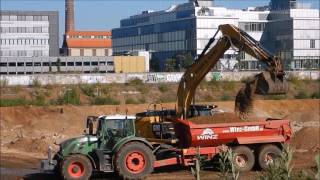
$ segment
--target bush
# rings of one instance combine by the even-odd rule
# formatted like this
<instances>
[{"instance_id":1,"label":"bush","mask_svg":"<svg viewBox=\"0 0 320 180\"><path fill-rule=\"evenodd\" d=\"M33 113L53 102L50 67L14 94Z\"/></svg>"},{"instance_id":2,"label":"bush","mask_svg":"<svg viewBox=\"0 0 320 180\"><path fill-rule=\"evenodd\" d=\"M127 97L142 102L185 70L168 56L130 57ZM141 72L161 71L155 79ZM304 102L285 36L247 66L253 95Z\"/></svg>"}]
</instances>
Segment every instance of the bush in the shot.
<instances>
[{"instance_id":1,"label":"bush","mask_svg":"<svg viewBox=\"0 0 320 180\"><path fill-rule=\"evenodd\" d=\"M293 150L288 146L283 146L282 152L279 158L274 159L273 163L270 163L265 171L260 177L261 180L265 180L282 179L292 179L292 168L291 163L293 155Z\"/></svg>"},{"instance_id":2,"label":"bush","mask_svg":"<svg viewBox=\"0 0 320 180\"><path fill-rule=\"evenodd\" d=\"M138 78L133 78L135 79L132 79L128 81L128 85L136 86L143 85L144 84L142 80Z\"/></svg>"},{"instance_id":3,"label":"bush","mask_svg":"<svg viewBox=\"0 0 320 180\"><path fill-rule=\"evenodd\" d=\"M6 88L8 85L8 80L7 79L3 79L1 80L0 81L0 88Z\"/></svg>"},{"instance_id":4,"label":"bush","mask_svg":"<svg viewBox=\"0 0 320 180\"><path fill-rule=\"evenodd\" d=\"M227 94L223 94L220 99L222 101L227 101L232 99L232 97L231 96Z\"/></svg>"},{"instance_id":5,"label":"bush","mask_svg":"<svg viewBox=\"0 0 320 180\"><path fill-rule=\"evenodd\" d=\"M94 97L94 95L95 85L82 84L81 86L80 84L80 88L82 92L86 95L90 97Z\"/></svg>"},{"instance_id":6,"label":"bush","mask_svg":"<svg viewBox=\"0 0 320 180\"><path fill-rule=\"evenodd\" d=\"M107 96L109 97L102 97L98 96L100 97L96 97L91 100L91 104L94 105L119 105L120 103L120 101L111 97Z\"/></svg>"},{"instance_id":7,"label":"bush","mask_svg":"<svg viewBox=\"0 0 320 180\"><path fill-rule=\"evenodd\" d=\"M298 99L305 99L309 98L308 94L304 91L299 91L298 94L295 95L295 98Z\"/></svg>"},{"instance_id":8,"label":"bush","mask_svg":"<svg viewBox=\"0 0 320 180\"><path fill-rule=\"evenodd\" d=\"M320 92L318 91L319 92L314 92L311 96L312 99L320 99Z\"/></svg>"},{"instance_id":9,"label":"bush","mask_svg":"<svg viewBox=\"0 0 320 180\"><path fill-rule=\"evenodd\" d=\"M236 83L235 81L223 81L222 83L223 87L222 87L224 91L233 91L231 90L235 89Z\"/></svg>"},{"instance_id":10,"label":"bush","mask_svg":"<svg viewBox=\"0 0 320 180\"><path fill-rule=\"evenodd\" d=\"M149 93L150 89L150 87L146 85L142 85L140 86L136 86L137 92L138 90L141 94L145 94Z\"/></svg>"},{"instance_id":11,"label":"bush","mask_svg":"<svg viewBox=\"0 0 320 180\"><path fill-rule=\"evenodd\" d=\"M28 105L28 102L24 99L18 98L16 99L0 99L0 107L4 107L15 106L19 106Z\"/></svg>"},{"instance_id":12,"label":"bush","mask_svg":"<svg viewBox=\"0 0 320 180\"><path fill-rule=\"evenodd\" d=\"M40 94L39 94L37 95L36 95L34 99L30 102L31 105L42 106L43 106L47 105L45 99L44 95Z\"/></svg>"},{"instance_id":13,"label":"bush","mask_svg":"<svg viewBox=\"0 0 320 180\"><path fill-rule=\"evenodd\" d=\"M80 95L78 91L74 88L70 88L72 89L67 89L64 93L62 97L61 97L57 100L57 104L61 105L62 104L67 104L80 105Z\"/></svg>"},{"instance_id":14,"label":"bush","mask_svg":"<svg viewBox=\"0 0 320 180\"><path fill-rule=\"evenodd\" d=\"M132 98L128 98L125 100L125 104L139 104L139 102Z\"/></svg>"},{"instance_id":15,"label":"bush","mask_svg":"<svg viewBox=\"0 0 320 180\"><path fill-rule=\"evenodd\" d=\"M169 89L167 85L163 84L160 84L158 87L159 91L163 93L168 91L168 89Z\"/></svg>"},{"instance_id":16,"label":"bush","mask_svg":"<svg viewBox=\"0 0 320 180\"><path fill-rule=\"evenodd\" d=\"M41 87L41 82L36 78L32 80L32 82L31 86L37 88Z\"/></svg>"}]
</instances>

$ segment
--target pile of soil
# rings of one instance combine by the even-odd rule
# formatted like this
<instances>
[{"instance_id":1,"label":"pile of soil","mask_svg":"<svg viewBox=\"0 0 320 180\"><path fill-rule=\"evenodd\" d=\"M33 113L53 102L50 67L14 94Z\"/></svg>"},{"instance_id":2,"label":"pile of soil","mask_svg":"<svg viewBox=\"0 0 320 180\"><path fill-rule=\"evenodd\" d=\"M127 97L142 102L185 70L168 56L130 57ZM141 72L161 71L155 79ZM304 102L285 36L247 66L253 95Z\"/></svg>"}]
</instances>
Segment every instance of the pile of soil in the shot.
<instances>
[{"instance_id":1,"label":"pile of soil","mask_svg":"<svg viewBox=\"0 0 320 180\"><path fill-rule=\"evenodd\" d=\"M21 138L16 141L11 142L8 146L9 149L16 149L21 150L27 152L32 152L46 154L48 150L48 145L49 143L45 140L47 139L36 138L38 139L22 138Z\"/></svg>"},{"instance_id":2,"label":"pile of soil","mask_svg":"<svg viewBox=\"0 0 320 180\"><path fill-rule=\"evenodd\" d=\"M320 131L319 127L305 127L296 133L291 140L291 145L297 149L312 150L320 150Z\"/></svg>"},{"instance_id":3,"label":"pile of soil","mask_svg":"<svg viewBox=\"0 0 320 180\"><path fill-rule=\"evenodd\" d=\"M244 120L242 120L234 113L229 113L225 112L227 113L219 113L215 114L212 116L200 116L188 119L190 121L196 124L204 124L221 123L229 123L244 122Z\"/></svg>"}]
</instances>

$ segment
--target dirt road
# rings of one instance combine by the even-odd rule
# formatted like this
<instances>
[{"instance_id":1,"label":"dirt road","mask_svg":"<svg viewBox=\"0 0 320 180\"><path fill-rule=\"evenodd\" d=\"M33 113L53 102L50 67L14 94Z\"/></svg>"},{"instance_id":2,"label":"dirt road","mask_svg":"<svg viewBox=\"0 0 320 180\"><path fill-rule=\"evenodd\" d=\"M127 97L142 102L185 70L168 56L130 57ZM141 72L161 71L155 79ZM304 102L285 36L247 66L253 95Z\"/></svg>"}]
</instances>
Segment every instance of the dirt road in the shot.
<instances>
[{"instance_id":1,"label":"dirt road","mask_svg":"<svg viewBox=\"0 0 320 180\"><path fill-rule=\"evenodd\" d=\"M145 111L149 105L145 104L144 105L112 106L62 106L34 107L30 106L26 107L0 107L1 151L1 164L1 179L55 179L56 177L51 174L44 174L39 172L39 160L45 158L48 145L60 142L63 140L83 133L85 118L90 115L98 115L112 113L123 113L127 108L130 114ZM295 135L292 139L291 144L296 150L294 157L294 166L298 169L311 169L315 164L313 160L316 153L319 153L320 147L319 131L320 127L320 100L257 100L254 105L252 116L263 119L270 117L279 118L285 118L291 120ZM175 169L171 167L163 170L158 170L147 179L193 179L189 169ZM233 112L234 108L234 102L216 102L220 109L229 112ZM219 173L211 170L203 171L203 179L219 179ZM256 172L250 172L243 177L255 179ZM116 178L111 175L99 174L94 179L101 179L101 177ZM175 104L163 104L167 108L173 108Z\"/></svg>"}]
</instances>

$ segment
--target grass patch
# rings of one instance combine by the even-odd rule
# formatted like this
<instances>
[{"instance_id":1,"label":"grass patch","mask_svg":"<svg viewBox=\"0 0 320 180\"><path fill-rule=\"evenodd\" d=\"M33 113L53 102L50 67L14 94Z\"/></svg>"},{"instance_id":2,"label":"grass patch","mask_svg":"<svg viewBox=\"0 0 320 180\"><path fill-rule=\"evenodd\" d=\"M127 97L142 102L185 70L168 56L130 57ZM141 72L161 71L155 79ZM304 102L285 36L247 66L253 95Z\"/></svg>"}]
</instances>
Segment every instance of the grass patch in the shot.
<instances>
[{"instance_id":1,"label":"grass patch","mask_svg":"<svg viewBox=\"0 0 320 180\"><path fill-rule=\"evenodd\" d=\"M162 93L167 92L169 90L168 86L164 84L160 84L158 87L159 91Z\"/></svg>"},{"instance_id":2,"label":"grass patch","mask_svg":"<svg viewBox=\"0 0 320 180\"><path fill-rule=\"evenodd\" d=\"M59 97L57 101L57 104L60 105L65 104L80 105L80 94L78 90L74 87L69 89L68 89L64 92L63 96Z\"/></svg>"},{"instance_id":3,"label":"grass patch","mask_svg":"<svg viewBox=\"0 0 320 180\"><path fill-rule=\"evenodd\" d=\"M129 80L128 83L129 86L139 86L144 84L142 80L138 78L136 78Z\"/></svg>"},{"instance_id":4,"label":"grass patch","mask_svg":"<svg viewBox=\"0 0 320 180\"><path fill-rule=\"evenodd\" d=\"M132 98L128 98L125 100L125 104L138 104L140 103L136 100Z\"/></svg>"},{"instance_id":5,"label":"grass patch","mask_svg":"<svg viewBox=\"0 0 320 180\"><path fill-rule=\"evenodd\" d=\"M302 90L298 92L295 96L296 99L308 99L309 98L308 94L304 91L302 91Z\"/></svg>"},{"instance_id":6,"label":"grass patch","mask_svg":"<svg viewBox=\"0 0 320 180\"><path fill-rule=\"evenodd\" d=\"M40 88L41 86L41 81L40 83L39 79L36 78L32 80L32 82L31 86L35 88Z\"/></svg>"},{"instance_id":7,"label":"grass patch","mask_svg":"<svg viewBox=\"0 0 320 180\"><path fill-rule=\"evenodd\" d=\"M220 99L222 101L227 101L232 100L232 97L231 96L227 94L223 94Z\"/></svg>"},{"instance_id":8,"label":"grass patch","mask_svg":"<svg viewBox=\"0 0 320 180\"><path fill-rule=\"evenodd\" d=\"M312 93L311 98L314 99L320 99L320 91Z\"/></svg>"},{"instance_id":9,"label":"grass patch","mask_svg":"<svg viewBox=\"0 0 320 180\"><path fill-rule=\"evenodd\" d=\"M28 103L29 102L24 99L18 98L16 98L18 99L0 99L0 106L2 107L17 106L22 106L30 104Z\"/></svg>"},{"instance_id":10,"label":"grass patch","mask_svg":"<svg viewBox=\"0 0 320 180\"><path fill-rule=\"evenodd\" d=\"M99 97L95 97L91 100L91 104L94 105L119 105L120 103L120 101L109 96L107 97L103 97L97 96Z\"/></svg>"},{"instance_id":11,"label":"grass patch","mask_svg":"<svg viewBox=\"0 0 320 180\"><path fill-rule=\"evenodd\" d=\"M79 86L81 91L86 95L90 97L94 97L95 95L94 96L95 87L96 87L95 85L87 84L82 84Z\"/></svg>"}]
</instances>

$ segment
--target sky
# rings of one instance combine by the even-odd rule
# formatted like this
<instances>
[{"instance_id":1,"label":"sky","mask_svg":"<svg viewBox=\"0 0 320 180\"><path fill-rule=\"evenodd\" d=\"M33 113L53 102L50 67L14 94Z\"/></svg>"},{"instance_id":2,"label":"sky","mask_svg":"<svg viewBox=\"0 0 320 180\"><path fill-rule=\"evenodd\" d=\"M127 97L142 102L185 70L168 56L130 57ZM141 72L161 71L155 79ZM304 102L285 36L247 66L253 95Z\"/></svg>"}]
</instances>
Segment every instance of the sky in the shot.
<instances>
[{"instance_id":1,"label":"sky","mask_svg":"<svg viewBox=\"0 0 320 180\"><path fill-rule=\"evenodd\" d=\"M168 8L172 5L188 2L188 0L75 0L75 28L78 30L111 30L112 28L116 28L120 26L120 20L128 17L132 15L140 13L145 10L163 10ZM64 29L64 0L0 0L0 10L48 10L59 11L59 21L60 45ZM242 9L247 7L268 5L270 0L215 0L215 5L230 8ZM298 2L311 3L313 8L319 9L319 0L298 0Z\"/></svg>"}]
</instances>

